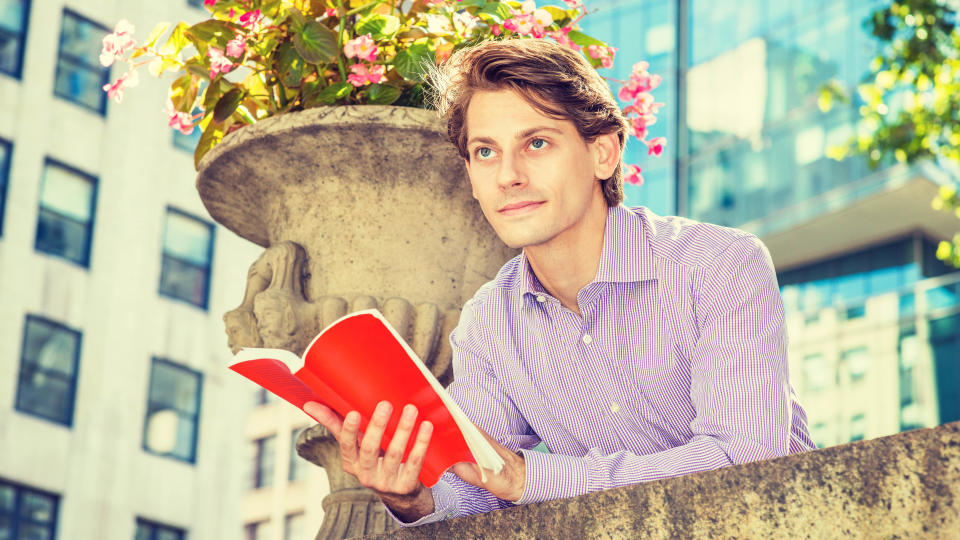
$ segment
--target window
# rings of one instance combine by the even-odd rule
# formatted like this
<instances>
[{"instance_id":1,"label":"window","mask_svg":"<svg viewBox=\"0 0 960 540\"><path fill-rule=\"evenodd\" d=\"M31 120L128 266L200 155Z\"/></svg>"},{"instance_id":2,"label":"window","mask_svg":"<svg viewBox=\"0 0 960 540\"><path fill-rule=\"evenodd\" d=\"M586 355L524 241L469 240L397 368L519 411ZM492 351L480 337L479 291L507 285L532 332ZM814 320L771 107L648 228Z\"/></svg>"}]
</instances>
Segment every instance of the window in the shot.
<instances>
[{"instance_id":1,"label":"window","mask_svg":"<svg viewBox=\"0 0 960 540\"><path fill-rule=\"evenodd\" d=\"M177 148L193 153L198 145L200 138L202 134L202 130L198 127L194 127L193 131L189 135L185 135L177 130L172 130L173 134L173 145ZM196 108L194 114L198 111Z\"/></svg>"},{"instance_id":2,"label":"window","mask_svg":"<svg viewBox=\"0 0 960 540\"><path fill-rule=\"evenodd\" d=\"M272 538L272 529L269 521L262 521L260 522L252 523L245 525L245 536L246 540L268 540Z\"/></svg>"},{"instance_id":3,"label":"window","mask_svg":"<svg viewBox=\"0 0 960 540\"><path fill-rule=\"evenodd\" d=\"M859 347L847 350L843 352L842 356L847 368L851 381L856 381L863 378L867 369L869 362L868 352L866 347Z\"/></svg>"},{"instance_id":4,"label":"window","mask_svg":"<svg viewBox=\"0 0 960 540\"><path fill-rule=\"evenodd\" d=\"M187 0L188 5L199 9L204 9L204 0Z\"/></svg>"},{"instance_id":5,"label":"window","mask_svg":"<svg viewBox=\"0 0 960 540\"><path fill-rule=\"evenodd\" d=\"M207 305L213 242L213 225L177 210L168 207L164 234L162 264L159 291L161 295L181 300L205 309Z\"/></svg>"},{"instance_id":6,"label":"window","mask_svg":"<svg viewBox=\"0 0 960 540\"><path fill-rule=\"evenodd\" d=\"M850 428L850 441L853 442L863 440L865 436L866 425L865 416L864 414L857 414L851 419Z\"/></svg>"},{"instance_id":7,"label":"window","mask_svg":"<svg viewBox=\"0 0 960 540\"><path fill-rule=\"evenodd\" d=\"M185 540L187 534L184 530L137 518L136 527L135 540Z\"/></svg>"},{"instance_id":8,"label":"window","mask_svg":"<svg viewBox=\"0 0 960 540\"><path fill-rule=\"evenodd\" d=\"M25 322L16 404L16 410L44 418L68 426L72 424L81 336L79 332L52 321L28 315Z\"/></svg>"},{"instance_id":9,"label":"window","mask_svg":"<svg viewBox=\"0 0 960 540\"><path fill-rule=\"evenodd\" d=\"M61 257L85 267L89 266L89 257L94 217L97 182L96 178L48 159L45 165L40 191L40 204L35 246L38 251Z\"/></svg>"},{"instance_id":10,"label":"window","mask_svg":"<svg viewBox=\"0 0 960 540\"><path fill-rule=\"evenodd\" d=\"M22 66L24 47L30 8L29 0L0 0L0 71L19 79L22 73Z\"/></svg>"},{"instance_id":11,"label":"window","mask_svg":"<svg viewBox=\"0 0 960 540\"><path fill-rule=\"evenodd\" d=\"M259 406L262 405L279 402L281 399L271 392L262 387L255 390L255 405Z\"/></svg>"},{"instance_id":12,"label":"window","mask_svg":"<svg viewBox=\"0 0 960 540\"><path fill-rule=\"evenodd\" d=\"M813 391L825 389L833 378L826 362L822 354L814 354L804 357L804 369L807 389Z\"/></svg>"},{"instance_id":13,"label":"window","mask_svg":"<svg viewBox=\"0 0 960 540\"><path fill-rule=\"evenodd\" d=\"M292 482L302 481L306 478L308 461L302 458L297 454L296 445L297 438L301 430L296 429L291 432L290 449L291 447L288 480Z\"/></svg>"},{"instance_id":14,"label":"window","mask_svg":"<svg viewBox=\"0 0 960 540\"><path fill-rule=\"evenodd\" d=\"M54 539L55 535L59 497L53 494L47 493L4 481L0 478L0 539Z\"/></svg>"},{"instance_id":15,"label":"window","mask_svg":"<svg viewBox=\"0 0 960 540\"><path fill-rule=\"evenodd\" d=\"M305 521L303 512L286 515L285 517L284 540L300 540L307 537L305 534Z\"/></svg>"},{"instance_id":16,"label":"window","mask_svg":"<svg viewBox=\"0 0 960 540\"><path fill-rule=\"evenodd\" d=\"M103 115L106 111L107 94L101 88L109 82L110 70L100 65L99 58L102 45L102 38L109 33L108 29L69 10L64 10L63 14L54 92L56 96L70 101Z\"/></svg>"},{"instance_id":17,"label":"window","mask_svg":"<svg viewBox=\"0 0 960 540\"><path fill-rule=\"evenodd\" d=\"M153 358L143 442L143 449L153 454L170 457L190 463L195 462L202 384L202 374L164 359Z\"/></svg>"},{"instance_id":18,"label":"window","mask_svg":"<svg viewBox=\"0 0 960 540\"><path fill-rule=\"evenodd\" d=\"M272 485L275 462L275 457L276 435L271 435L253 441L251 448L252 453L251 460L252 467L251 482L251 487L255 489Z\"/></svg>"},{"instance_id":19,"label":"window","mask_svg":"<svg viewBox=\"0 0 960 540\"><path fill-rule=\"evenodd\" d=\"M5 198L6 200L6 188L8 181L11 152L12 146L10 142L0 139L0 236L2 236L3 229Z\"/></svg>"}]
</instances>

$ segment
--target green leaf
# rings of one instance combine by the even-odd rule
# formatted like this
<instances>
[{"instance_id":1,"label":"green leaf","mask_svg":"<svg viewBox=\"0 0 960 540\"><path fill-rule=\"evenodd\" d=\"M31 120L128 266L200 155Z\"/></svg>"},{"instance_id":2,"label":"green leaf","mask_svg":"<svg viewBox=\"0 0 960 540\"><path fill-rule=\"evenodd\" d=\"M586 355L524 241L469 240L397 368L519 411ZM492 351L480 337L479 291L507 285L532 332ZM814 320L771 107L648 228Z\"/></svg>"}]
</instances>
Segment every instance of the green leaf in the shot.
<instances>
[{"instance_id":1,"label":"green leaf","mask_svg":"<svg viewBox=\"0 0 960 540\"><path fill-rule=\"evenodd\" d=\"M306 62L313 64L330 63L336 59L338 54L337 33L316 21L308 21L301 32L293 35L293 42L297 51Z\"/></svg>"},{"instance_id":2,"label":"green leaf","mask_svg":"<svg viewBox=\"0 0 960 540\"><path fill-rule=\"evenodd\" d=\"M488 2L488 0L462 0L457 2L457 7L460 9L465 9L471 7L478 7L486 5Z\"/></svg>"},{"instance_id":3,"label":"green leaf","mask_svg":"<svg viewBox=\"0 0 960 540\"><path fill-rule=\"evenodd\" d=\"M576 30L571 30L568 34L568 38L574 43L582 47L586 47L590 45L594 45L606 47L608 45L604 42L596 39Z\"/></svg>"},{"instance_id":4,"label":"green leaf","mask_svg":"<svg viewBox=\"0 0 960 540\"><path fill-rule=\"evenodd\" d=\"M398 18L392 15L387 15L375 13L362 18L356 25L355 30L358 36L370 33L374 40L380 40L391 36L396 33L400 26L400 22Z\"/></svg>"},{"instance_id":5,"label":"green leaf","mask_svg":"<svg viewBox=\"0 0 960 540\"><path fill-rule=\"evenodd\" d=\"M291 28L295 34L302 32L308 20L299 10L294 7L290 7L289 18L291 24Z\"/></svg>"},{"instance_id":6,"label":"green leaf","mask_svg":"<svg viewBox=\"0 0 960 540\"><path fill-rule=\"evenodd\" d=\"M566 11L558 7L554 6L546 6L541 9L546 10L551 16L554 22L558 23L564 19L566 19L568 16Z\"/></svg>"},{"instance_id":7,"label":"green leaf","mask_svg":"<svg viewBox=\"0 0 960 540\"><path fill-rule=\"evenodd\" d=\"M161 35L170 27L170 23L162 22L156 25L149 35L147 39L144 43L144 46L149 47L153 47Z\"/></svg>"},{"instance_id":8,"label":"green leaf","mask_svg":"<svg viewBox=\"0 0 960 540\"><path fill-rule=\"evenodd\" d=\"M191 97L190 92L192 80L192 74L186 73L175 80L170 87L170 97L174 109L179 111L190 112L190 107L196 96L196 91L192 91L192 97L188 103L187 99Z\"/></svg>"},{"instance_id":9,"label":"green leaf","mask_svg":"<svg viewBox=\"0 0 960 540\"><path fill-rule=\"evenodd\" d=\"M214 146L220 142L224 135L224 128L218 123L210 121L203 132L195 150L194 155L194 161L195 169L199 170L199 164L204 155Z\"/></svg>"},{"instance_id":10,"label":"green leaf","mask_svg":"<svg viewBox=\"0 0 960 540\"><path fill-rule=\"evenodd\" d=\"M233 88L232 84L220 78L215 78L213 82L207 88L204 95L203 106L205 111L213 111L221 96L226 92Z\"/></svg>"},{"instance_id":11,"label":"green leaf","mask_svg":"<svg viewBox=\"0 0 960 540\"><path fill-rule=\"evenodd\" d=\"M179 22L174 28L167 40L159 51L161 55L177 55L189 42L189 35L187 34L188 28L185 22ZM207 49L204 47L203 52Z\"/></svg>"},{"instance_id":12,"label":"green leaf","mask_svg":"<svg viewBox=\"0 0 960 540\"><path fill-rule=\"evenodd\" d=\"M435 62L435 56L426 43L416 43L409 48L400 52L395 56L393 64L396 72L406 79L411 81L418 82L422 80L428 66Z\"/></svg>"},{"instance_id":13,"label":"green leaf","mask_svg":"<svg viewBox=\"0 0 960 540\"><path fill-rule=\"evenodd\" d=\"M330 85L322 90L315 96L309 100L310 104L317 103L331 105L340 100L349 96L352 91L353 87L351 84L344 82L339 82Z\"/></svg>"},{"instance_id":14,"label":"green leaf","mask_svg":"<svg viewBox=\"0 0 960 540\"><path fill-rule=\"evenodd\" d=\"M204 51L210 44L221 49L225 48L227 42L234 38L237 32L236 28L228 22L212 19L194 25L185 30L185 35L200 51L202 42Z\"/></svg>"},{"instance_id":15,"label":"green leaf","mask_svg":"<svg viewBox=\"0 0 960 540\"><path fill-rule=\"evenodd\" d=\"M505 3L499 2L486 2L483 6L475 15L485 20L489 19L498 24L502 24L506 20L510 18L511 14L509 6Z\"/></svg>"},{"instance_id":16,"label":"green leaf","mask_svg":"<svg viewBox=\"0 0 960 540\"><path fill-rule=\"evenodd\" d=\"M388 105L399 99L401 93L400 89L394 86L386 84L373 84L368 88L369 104Z\"/></svg>"},{"instance_id":17,"label":"green leaf","mask_svg":"<svg viewBox=\"0 0 960 540\"><path fill-rule=\"evenodd\" d=\"M245 96L245 92L240 88L234 87L221 97L216 104L214 111L214 122L222 122L232 115Z\"/></svg>"},{"instance_id":18,"label":"green leaf","mask_svg":"<svg viewBox=\"0 0 960 540\"><path fill-rule=\"evenodd\" d=\"M279 46L279 52L278 56L280 73L278 74L282 84L288 87L299 87L306 67L306 63L292 43L286 42Z\"/></svg>"}]
</instances>

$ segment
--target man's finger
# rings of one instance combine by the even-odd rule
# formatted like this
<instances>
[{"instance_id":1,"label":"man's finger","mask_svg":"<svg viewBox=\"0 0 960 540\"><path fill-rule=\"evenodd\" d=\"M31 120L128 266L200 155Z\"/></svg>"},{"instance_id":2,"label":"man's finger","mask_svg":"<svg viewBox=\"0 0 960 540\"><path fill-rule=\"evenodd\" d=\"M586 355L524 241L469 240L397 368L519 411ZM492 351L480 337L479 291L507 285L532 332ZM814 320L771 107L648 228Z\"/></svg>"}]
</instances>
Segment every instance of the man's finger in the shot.
<instances>
[{"instance_id":1,"label":"man's finger","mask_svg":"<svg viewBox=\"0 0 960 540\"><path fill-rule=\"evenodd\" d=\"M420 425L414 444L407 459L399 473L398 484L405 487L414 486L419 482L419 476L427 449L433 432L433 427L431 422L424 420Z\"/></svg>"},{"instance_id":2,"label":"man's finger","mask_svg":"<svg viewBox=\"0 0 960 540\"><path fill-rule=\"evenodd\" d=\"M331 409L317 402L308 402L303 407L304 411L331 432L332 435L339 440L343 422L339 415Z\"/></svg>"},{"instance_id":3,"label":"man's finger","mask_svg":"<svg viewBox=\"0 0 960 540\"><path fill-rule=\"evenodd\" d=\"M360 422L360 414L356 411L350 411L343 420L341 435L339 439L342 461L345 467L349 463L353 463L357 461L357 441Z\"/></svg>"},{"instance_id":4,"label":"man's finger","mask_svg":"<svg viewBox=\"0 0 960 540\"><path fill-rule=\"evenodd\" d=\"M364 469L372 472L376 471L377 459L380 454L380 442L387 425L389 421L392 410L392 405L388 402L382 400L377 406L369 422L365 433L360 443L357 462L360 469Z\"/></svg>"},{"instance_id":5,"label":"man's finger","mask_svg":"<svg viewBox=\"0 0 960 540\"><path fill-rule=\"evenodd\" d=\"M411 404L407 404L404 408L402 413L396 430L391 440L384 456L382 473L387 482L392 483L396 480L397 472L399 468L410 436L413 430L418 413L416 407Z\"/></svg>"}]
</instances>

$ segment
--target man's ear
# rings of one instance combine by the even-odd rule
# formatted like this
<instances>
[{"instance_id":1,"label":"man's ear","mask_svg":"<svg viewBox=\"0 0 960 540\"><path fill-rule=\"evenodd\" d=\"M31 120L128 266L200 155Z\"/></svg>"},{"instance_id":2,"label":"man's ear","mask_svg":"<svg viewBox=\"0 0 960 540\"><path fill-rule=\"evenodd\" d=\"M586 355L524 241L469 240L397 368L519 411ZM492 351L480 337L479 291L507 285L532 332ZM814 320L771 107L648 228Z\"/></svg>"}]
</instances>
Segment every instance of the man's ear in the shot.
<instances>
[{"instance_id":1,"label":"man's ear","mask_svg":"<svg viewBox=\"0 0 960 540\"><path fill-rule=\"evenodd\" d=\"M591 147L594 163L594 173L597 178L602 179L606 179L612 176L617 166L622 162L621 149L617 133L601 134L591 143Z\"/></svg>"}]
</instances>

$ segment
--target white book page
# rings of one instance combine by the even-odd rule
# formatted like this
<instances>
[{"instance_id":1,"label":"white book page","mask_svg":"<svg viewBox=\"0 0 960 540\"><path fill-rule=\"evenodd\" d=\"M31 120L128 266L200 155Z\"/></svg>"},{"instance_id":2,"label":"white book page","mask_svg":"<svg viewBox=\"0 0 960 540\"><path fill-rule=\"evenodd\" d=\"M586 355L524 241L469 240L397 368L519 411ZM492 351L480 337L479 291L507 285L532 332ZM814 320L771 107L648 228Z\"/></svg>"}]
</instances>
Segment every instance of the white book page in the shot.
<instances>
[{"instance_id":1,"label":"white book page","mask_svg":"<svg viewBox=\"0 0 960 540\"><path fill-rule=\"evenodd\" d=\"M289 369L291 373L295 373L303 367L304 361L295 354L287 350L270 348L242 348L233 358L231 365L246 361L261 359L275 359L284 363Z\"/></svg>"}]
</instances>

